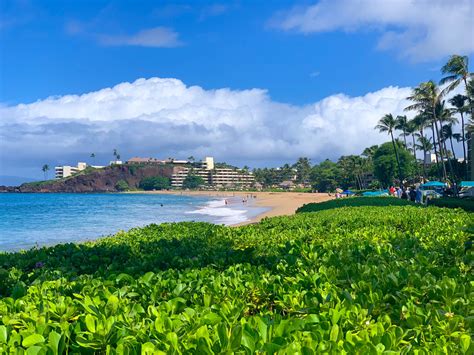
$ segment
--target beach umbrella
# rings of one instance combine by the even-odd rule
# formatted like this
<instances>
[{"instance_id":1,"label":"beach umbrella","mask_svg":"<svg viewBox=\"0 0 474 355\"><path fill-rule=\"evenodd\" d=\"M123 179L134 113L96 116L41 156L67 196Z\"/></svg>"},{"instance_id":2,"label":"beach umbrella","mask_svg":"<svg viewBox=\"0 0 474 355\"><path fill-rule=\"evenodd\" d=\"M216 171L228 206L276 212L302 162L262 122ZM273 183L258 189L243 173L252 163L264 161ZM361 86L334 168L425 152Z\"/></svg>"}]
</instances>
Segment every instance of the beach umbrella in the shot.
<instances>
[{"instance_id":1,"label":"beach umbrella","mask_svg":"<svg viewBox=\"0 0 474 355\"><path fill-rule=\"evenodd\" d=\"M474 181L460 181L462 182L458 185L461 187L474 187Z\"/></svg>"},{"instance_id":2,"label":"beach umbrella","mask_svg":"<svg viewBox=\"0 0 474 355\"><path fill-rule=\"evenodd\" d=\"M350 195L355 193L349 190L345 190L344 192L343 190L343 194Z\"/></svg>"},{"instance_id":3,"label":"beach umbrella","mask_svg":"<svg viewBox=\"0 0 474 355\"><path fill-rule=\"evenodd\" d=\"M443 183L438 181L432 181L425 183L421 186L426 187L443 187L447 186Z\"/></svg>"},{"instance_id":4,"label":"beach umbrella","mask_svg":"<svg viewBox=\"0 0 474 355\"><path fill-rule=\"evenodd\" d=\"M335 190L337 193L341 193L344 191L342 189L338 188Z\"/></svg>"}]
</instances>

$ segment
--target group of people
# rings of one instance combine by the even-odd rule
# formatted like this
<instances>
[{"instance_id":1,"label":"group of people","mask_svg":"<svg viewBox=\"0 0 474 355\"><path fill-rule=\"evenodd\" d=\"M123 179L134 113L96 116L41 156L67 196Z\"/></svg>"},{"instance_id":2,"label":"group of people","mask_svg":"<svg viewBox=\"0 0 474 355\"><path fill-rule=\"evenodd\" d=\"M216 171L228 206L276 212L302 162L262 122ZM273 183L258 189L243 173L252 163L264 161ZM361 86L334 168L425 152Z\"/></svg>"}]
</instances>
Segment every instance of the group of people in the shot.
<instances>
[{"instance_id":1,"label":"group of people","mask_svg":"<svg viewBox=\"0 0 474 355\"><path fill-rule=\"evenodd\" d=\"M418 203L422 203L423 201L423 194L421 189L420 189L418 185L417 187L413 186L406 188L404 186L400 187L396 187L392 186L389 189L389 194L392 196Z\"/></svg>"}]
</instances>

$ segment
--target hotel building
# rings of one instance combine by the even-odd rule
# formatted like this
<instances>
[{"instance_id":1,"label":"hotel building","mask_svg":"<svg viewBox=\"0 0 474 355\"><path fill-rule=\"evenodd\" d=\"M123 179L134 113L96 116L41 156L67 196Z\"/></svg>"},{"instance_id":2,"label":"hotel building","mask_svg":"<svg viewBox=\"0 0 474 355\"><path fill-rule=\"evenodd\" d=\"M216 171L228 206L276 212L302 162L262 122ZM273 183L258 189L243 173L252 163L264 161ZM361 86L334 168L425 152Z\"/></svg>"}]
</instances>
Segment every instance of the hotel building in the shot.
<instances>
[{"instance_id":1,"label":"hotel building","mask_svg":"<svg viewBox=\"0 0 474 355\"><path fill-rule=\"evenodd\" d=\"M178 165L177 170L172 176L171 181L171 186L178 188L182 187L184 181L188 175L196 175L201 177L207 185L218 187L241 188L246 188L250 187L255 183L255 179L252 173L233 168L216 168L215 166L213 157L206 157L205 159L197 163L186 162L186 165L193 165L191 166L180 166L180 160L177 164ZM172 162L176 164L176 160Z\"/></svg>"}]
</instances>

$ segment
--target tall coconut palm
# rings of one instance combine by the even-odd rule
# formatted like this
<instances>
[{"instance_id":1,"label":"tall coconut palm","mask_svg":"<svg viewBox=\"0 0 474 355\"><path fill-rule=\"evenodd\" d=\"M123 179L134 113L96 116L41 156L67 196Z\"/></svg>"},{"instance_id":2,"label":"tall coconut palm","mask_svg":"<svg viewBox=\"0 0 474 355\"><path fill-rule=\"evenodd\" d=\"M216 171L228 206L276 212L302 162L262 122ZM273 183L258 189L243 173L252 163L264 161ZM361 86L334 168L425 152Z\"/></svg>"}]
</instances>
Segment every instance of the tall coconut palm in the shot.
<instances>
[{"instance_id":1,"label":"tall coconut palm","mask_svg":"<svg viewBox=\"0 0 474 355\"><path fill-rule=\"evenodd\" d=\"M90 159L91 157L93 160L94 166L95 164L95 157L96 157L95 153L91 153L90 155Z\"/></svg>"},{"instance_id":2,"label":"tall coconut palm","mask_svg":"<svg viewBox=\"0 0 474 355\"><path fill-rule=\"evenodd\" d=\"M445 143L448 139L450 141L450 145L454 160L457 160L456 155L454 149L453 143L454 133L452 127L452 123L448 124L443 125L441 132L442 132L442 138Z\"/></svg>"},{"instance_id":3,"label":"tall coconut palm","mask_svg":"<svg viewBox=\"0 0 474 355\"><path fill-rule=\"evenodd\" d=\"M449 156L446 141L450 138L445 138L443 134L442 128L444 124L450 125L458 123L457 118L453 114L452 110L445 108L445 100L441 101L438 101L435 108L436 117L437 117L440 123L441 130L440 143L442 143L443 152L444 152L447 160L449 169L454 182L455 176L455 172L453 167L452 162ZM450 134L451 144L452 146L452 128ZM452 147L453 154L455 159L454 150Z\"/></svg>"},{"instance_id":4,"label":"tall coconut palm","mask_svg":"<svg viewBox=\"0 0 474 355\"><path fill-rule=\"evenodd\" d=\"M430 81L421 83L412 90L412 95L406 98L409 100L415 102L404 109L408 111L413 110L431 115L433 122L433 129L436 133L437 143L439 146L439 151L442 164L443 179L447 178L446 168L444 162L444 155L440 138L440 130L438 127L438 118L436 114L436 105L440 100L441 97L439 88L434 81L430 80Z\"/></svg>"},{"instance_id":5,"label":"tall coconut palm","mask_svg":"<svg viewBox=\"0 0 474 355\"><path fill-rule=\"evenodd\" d=\"M48 164L44 164L42 167L42 170L44 174L44 179L47 180L48 174L48 170L49 172L50 168Z\"/></svg>"},{"instance_id":6,"label":"tall coconut palm","mask_svg":"<svg viewBox=\"0 0 474 355\"><path fill-rule=\"evenodd\" d=\"M409 148L407 146L407 141L406 139L407 135L406 131L408 127L408 120L406 115L398 115L396 118L396 124L395 129L402 131L402 135L404 139L405 148Z\"/></svg>"},{"instance_id":7,"label":"tall coconut palm","mask_svg":"<svg viewBox=\"0 0 474 355\"><path fill-rule=\"evenodd\" d=\"M407 137L408 135L412 137L412 148L415 161L417 160L416 151L415 135L419 128L415 119L414 119L407 121L407 125L405 130Z\"/></svg>"},{"instance_id":8,"label":"tall coconut palm","mask_svg":"<svg viewBox=\"0 0 474 355\"><path fill-rule=\"evenodd\" d=\"M400 182L401 184L403 180L403 177L401 171L400 161L395 141L393 134L396 124L396 121L392 114L387 114L381 118L375 128L379 130L379 132L388 132L388 133L391 137L393 147L396 158L397 163Z\"/></svg>"},{"instance_id":9,"label":"tall coconut palm","mask_svg":"<svg viewBox=\"0 0 474 355\"><path fill-rule=\"evenodd\" d=\"M456 88L463 81L467 88L467 80L474 77L474 73L469 72L469 60L468 56L452 55L448 60L448 61L441 69L442 74L447 75L440 80L440 85L449 84L443 91L443 95L447 94Z\"/></svg>"},{"instance_id":10,"label":"tall coconut palm","mask_svg":"<svg viewBox=\"0 0 474 355\"><path fill-rule=\"evenodd\" d=\"M465 104L468 97L458 94L451 98L449 102L454 108L454 112L460 114L461 118L461 133L460 137L461 139L463 150L463 155L466 169L465 173L467 178L468 160L466 147L465 136L466 138L465 132L465 128L464 113L466 113L468 109Z\"/></svg>"},{"instance_id":11,"label":"tall coconut palm","mask_svg":"<svg viewBox=\"0 0 474 355\"><path fill-rule=\"evenodd\" d=\"M416 146L418 149L423 151L423 157L424 155L423 162L423 169L424 177L426 177L427 176L426 171L426 153L431 151L433 149L433 145L431 142L430 138L427 138L423 136L418 136L417 139L418 143Z\"/></svg>"}]
</instances>

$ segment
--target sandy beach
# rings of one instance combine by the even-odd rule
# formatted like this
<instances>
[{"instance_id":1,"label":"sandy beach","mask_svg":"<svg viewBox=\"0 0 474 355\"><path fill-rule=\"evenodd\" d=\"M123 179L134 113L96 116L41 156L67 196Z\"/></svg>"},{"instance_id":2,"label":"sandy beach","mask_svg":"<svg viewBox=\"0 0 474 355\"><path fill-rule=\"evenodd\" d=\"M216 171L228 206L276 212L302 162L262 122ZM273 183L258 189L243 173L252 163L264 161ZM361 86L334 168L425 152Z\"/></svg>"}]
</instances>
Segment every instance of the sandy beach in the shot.
<instances>
[{"instance_id":1,"label":"sandy beach","mask_svg":"<svg viewBox=\"0 0 474 355\"><path fill-rule=\"evenodd\" d=\"M269 210L247 221L234 225L237 226L255 223L266 217L270 217L287 215L291 215L295 213L296 209L307 203L316 202L322 202L335 198L325 193L309 193L287 192L242 192L220 191L140 191L135 193L155 194L166 194L198 196L207 196L227 198L231 198L240 197L244 198L251 194L257 198L250 198L248 202L255 206L269 208ZM136 192L126 192L129 193L134 193Z\"/></svg>"}]
</instances>

